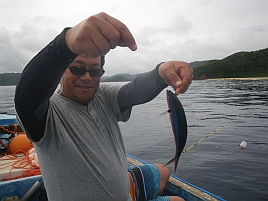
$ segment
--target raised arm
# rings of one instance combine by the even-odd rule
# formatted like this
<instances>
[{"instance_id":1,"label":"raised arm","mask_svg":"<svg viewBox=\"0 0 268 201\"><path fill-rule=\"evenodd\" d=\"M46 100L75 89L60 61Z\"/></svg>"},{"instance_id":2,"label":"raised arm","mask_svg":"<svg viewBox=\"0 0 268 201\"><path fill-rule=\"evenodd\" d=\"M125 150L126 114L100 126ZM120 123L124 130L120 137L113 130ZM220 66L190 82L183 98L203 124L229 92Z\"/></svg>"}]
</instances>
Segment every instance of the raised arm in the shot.
<instances>
[{"instance_id":1,"label":"raised arm","mask_svg":"<svg viewBox=\"0 0 268 201\"><path fill-rule=\"evenodd\" d=\"M128 47L132 50L136 50L137 47L134 38L126 26L118 20L104 13L100 13L90 17L70 29L65 29L63 33L58 36L36 56L29 63L24 70L16 89L15 98L15 106L18 116L24 127L28 132L30 138L34 141L40 140L43 135L46 121L46 116L49 104L49 99L55 90L64 71L77 55L81 55L85 54L93 58L104 55L117 46Z\"/></svg>"},{"instance_id":2,"label":"raised arm","mask_svg":"<svg viewBox=\"0 0 268 201\"><path fill-rule=\"evenodd\" d=\"M169 85L172 86L176 94L182 93L186 92L188 88L191 83L193 76L193 71L189 64L185 62L179 61L170 61L168 62L164 62L159 64L156 68L149 72L138 75L133 81L121 87L118 94L118 102L122 112L126 111L135 105L144 103L149 101L156 97L161 91Z\"/></svg>"},{"instance_id":3,"label":"raised arm","mask_svg":"<svg viewBox=\"0 0 268 201\"><path fill-rule=\"evenodd\" d=\"M33 140L39 139L43 134L46 119L46 115L48 107L48 103L49 99L54 92L57 87L62 74L68 65L68 62L76 57L66 46L64 40L64 36L68 28L59 35L48 45L33 58L27 65L23 71L19 82L16 88L15 97L15 107L18 115L24 127L30 134Z\"/></svg>"}]
</instances>

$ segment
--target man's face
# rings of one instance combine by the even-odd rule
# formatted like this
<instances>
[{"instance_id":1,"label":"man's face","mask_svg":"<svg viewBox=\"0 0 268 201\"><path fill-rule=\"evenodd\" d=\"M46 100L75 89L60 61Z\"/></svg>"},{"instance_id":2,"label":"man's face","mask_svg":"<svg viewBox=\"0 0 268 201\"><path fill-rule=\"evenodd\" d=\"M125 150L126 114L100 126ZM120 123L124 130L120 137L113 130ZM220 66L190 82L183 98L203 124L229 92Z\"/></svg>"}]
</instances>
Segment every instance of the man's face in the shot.
<instances>
[{"instance_id":1,"label":"man's face","mask_svg":"<svg viewBox=\"0 0 268 201\"><path fill-rule=\"evenodd\" d=\"M94 77L89 74L89 72L87 72L83 75L76 75L72 74L69 68L67 68L64 73L62 77L61 84L61 94L66 97L74 101L85 105L93 98L97 91L99 87L101 77ZM72 66L77 66L86 68L88 70L94 68L101 68L101 59L102 58L98 57L94 59L88 56L84 55L78 55L76 59L69 65Z\"/></svg>"}]
</instances>

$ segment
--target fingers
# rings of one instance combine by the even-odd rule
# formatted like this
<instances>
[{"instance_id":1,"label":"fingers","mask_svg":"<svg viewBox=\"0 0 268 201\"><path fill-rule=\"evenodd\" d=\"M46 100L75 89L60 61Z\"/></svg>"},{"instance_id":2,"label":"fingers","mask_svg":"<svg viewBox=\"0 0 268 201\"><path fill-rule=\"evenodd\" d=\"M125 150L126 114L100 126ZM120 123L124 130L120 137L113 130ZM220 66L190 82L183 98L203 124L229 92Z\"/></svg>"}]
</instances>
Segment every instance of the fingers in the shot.
<instances>
[{"instance_id":1,"label":"fingers","mask_svg":"<svg viewBox=\"0 0 268 201\"><path fill-rule=\"evenodd\" d=\"M116 19L104 13L100 13L90 17L85 20L66 32L65 37L65 41L68 48L73 52L79 54L85 53L94 58L100 55L104 55L108 53L112 49L116 48L117 46L128 47L133 51L137 49L135 40L133 36L127 27L123 23Z\"/></svg>"},{"instance_id":2,"label":"fingers","mask_svg":"<svg viewBox=\"0 0 268 201\"><path fill-rule=\"evenodd\" d=\"M135 51L137 48L137 46L134 38L130 31L125 24L124 24L118 20L106 14L104 14L104 18L119 31L120 35L119 41L117 46L128 47L133 51Z\"/></svg>"},{"instance_id":3,"label":"fingers","mask_svg":"<svg viewBox=\"0 0 268 201\"><path fill-rule=\"evenodd\" d=\"M98 55L103 55L107 54L110 50L111 48L111 44L108 39L103 36L98 29L91 29L90 34L91 35L84 34L84 32L81 32L77 34L75 39L73 42L73 48L74 46L76 50L77 49L75 53L80 54L85 54L89 55L94 58L100 56Z\"/></svg>"},{"instance_id":4,"label":"fingers","mask_svg":"<svg viewBox=\"0 0 268 201\"><path fill-rule=\"evenodd\" d=\"M173 87L174 90L176 95L186 92L190 85L192 81L193 75L192 76L193 70L188 63L179 61L169 61L171 62L166 62L160 65L159 70L159 75L164 79L166 83Z\"/></svg>"},{"instance_id":5,"label":"fingers","mask_svg":"<svg viewBox=\"0 0 268 201\"><path fill-rule=\"evenodd\" d=\"M182 67L180 71L180 76L182 80L182 82L183 84L176 89L176 93L175 93L176 95L185 93L188 89L191 83L192 83L193 75L193 69L189 66L185 67Z\"/></svg>"}]
</instances>

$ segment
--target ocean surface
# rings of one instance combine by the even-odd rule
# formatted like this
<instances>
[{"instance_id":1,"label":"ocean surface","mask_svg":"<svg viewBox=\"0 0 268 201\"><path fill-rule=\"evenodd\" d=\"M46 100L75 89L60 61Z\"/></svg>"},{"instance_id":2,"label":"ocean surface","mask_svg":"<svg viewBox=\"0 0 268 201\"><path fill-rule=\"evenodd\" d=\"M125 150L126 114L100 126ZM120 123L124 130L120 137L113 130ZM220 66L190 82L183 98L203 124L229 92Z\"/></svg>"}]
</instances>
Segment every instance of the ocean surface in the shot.
<instances>
[{"instance_id":1,"label":"ocean surface","mask_svg":"<svg viewBox=\"0 0 268 201\"><path fill-rule=\"evenodd\" d=\"M213 81L205 80L203 81L194 81L186 93L178 96L184 106L188 124L188 140L185 148L193 147L182 154L179 161L178 169L175 175L182 179L217 195L229 201L261 201L268 200L268 80L239 81L225 80L219 80ZM174 139L168 114L163 114L167 109L166 94L165 90L150 102L133 108L130 120L126 123L119 122L125 143L127 153L139 158L150 163L167 163L174 155ZM14 105L13 101L14 97L15 86L0 86L0 112L14 113ZM247 141L247 147L242 150L239 146L242 141ZM167 166L173 171L173 164Z\"/></svg>"}]
</instances>

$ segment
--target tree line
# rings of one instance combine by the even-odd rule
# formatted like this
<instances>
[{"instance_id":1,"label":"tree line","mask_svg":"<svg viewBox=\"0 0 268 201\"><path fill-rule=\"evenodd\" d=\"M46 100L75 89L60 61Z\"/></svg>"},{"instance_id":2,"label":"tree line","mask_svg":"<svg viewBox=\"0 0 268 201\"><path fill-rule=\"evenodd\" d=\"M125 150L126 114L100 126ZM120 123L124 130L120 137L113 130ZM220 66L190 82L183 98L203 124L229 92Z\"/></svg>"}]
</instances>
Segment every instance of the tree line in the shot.
<instances>
[{"instance_id":1,"label":"tree line","mask_svg":"<svg viewBox=\"0 0 268 201\"><path fill-rule=\"evenodd\" d=\"M194 75L195 79L199 79L222 78L235 78L258 77L268 77L268 48L262 50L247 52L239 52L229 56L221 60L209 60L204 64L198 67L194 68Z\"/></svg>"},{"instance_id":2,"label":"tree line","mask_svg":"<svg viewBox=\"0 0 268 201\"><path fill-rule=\"evenodd\" d=\"M262 50L247 52L239 52L229 56L221 60L213 60L193 62L189 64L194 68L194 79L200 79L223 78L234 78L257 77L268 77L268 48ZM17 85L20 77L21 73L2 73L0 76L0 86ZM124 81L134 79L133 76L131 79L125 76L119 75L118 76L114 75L104 81L113 81L117 82Z\"/></svg>"},{"instance_id":3,"label":"tree line","mask_svg":"<svg viewBox=\"0 0 268 201\"><path fill-rule=\"evenodd\" d=\"M20 77L21 73L3 73L1 74L0 75L0 86L6 86L17 85Z\"/></svg>"}]
</instances>

